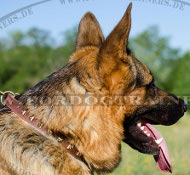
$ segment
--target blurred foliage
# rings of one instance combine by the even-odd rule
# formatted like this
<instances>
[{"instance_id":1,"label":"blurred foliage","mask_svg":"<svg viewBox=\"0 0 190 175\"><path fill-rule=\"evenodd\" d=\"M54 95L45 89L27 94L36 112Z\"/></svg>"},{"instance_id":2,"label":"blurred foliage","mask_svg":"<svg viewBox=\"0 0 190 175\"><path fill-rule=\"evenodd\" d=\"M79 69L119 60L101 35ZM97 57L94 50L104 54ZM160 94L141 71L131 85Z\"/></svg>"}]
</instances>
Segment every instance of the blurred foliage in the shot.
<instances>
[{"instance_id":1,"label":"blurred foliage","mask_svg":"<svg viewBox=\"0 0 190 175\"><path fill-rule=\"evenodd\" d=\"M74 28L63 33L62 38L62 45L56 45L55 39L51 37L51 34L47 31L35 28L33 28L24 33L17 31L10 34L9 38L1 39L0 42L0 90L11 90L15 92L21 92L32 86L52 72L65 65L69 56L74 49L77 31L76 26ZM190 52L183 53L178 49L172 48L169 42L169 38L160 36L158 28L154 26L147 29L147 30L130 39L130 47L134 52L137 58L149 66L155 77L156 83L158 86L168 91L181 95L190 95L190 80L188 70L188 65L190 65Z\"/></svg>"},{"instance_id":2,"label":"blurred foliage","mask_svg":"<svg viewBox=\"0 0 190 175\"><path fill-rule=\"evenodd\" d=\"M165 37L160 37L159 35L159 31L157 27L153 26L144 31L134 38L132 38L130 42L130 46L134 52L138 59L139 59L144 63L148 65L152 72L155 78L156 83L159 87L169 91L173 90L172 89L172 87L167 83L174 66L173 64L174 60L177 60L180 56L179 51L178 49L174 49L169 46L169 39Z\"/></svg>"},{"instance_id":3,"label":"blurred foliage","mask_svg":"<svg viewBox=\"0 0 190 175\"><path fill-rule=\"evenodd\" d=\"M172 88L173 86L172 90L173 92L178 94L181 95L190 95L190 74L189 70L190 62L190 52L188 52L184 54L177 60L175 60L173 69L172 70L170 76L169 83Z\"/></svg>"},{"instance_id":4,"label":"blurred foliage","mask_svg":"<svg viewBox=\"0 0 190 175\"><path fill-rule=\"evenodd\" d=\"M4 91L9 90L20 93L32 86L42 79L44 78L52 72L64 66L68 60L69 55L71 54L74 49L74 45L76 38L76 27L71 30L67 31L61 36L64 44L60 46L56 46L55 40L51 36L49 32L35 28L31 28L27 33L22 33L18 31L11 33L9 38L3 39L0 42L0 90Z\"/></svg>"}]
</instances>

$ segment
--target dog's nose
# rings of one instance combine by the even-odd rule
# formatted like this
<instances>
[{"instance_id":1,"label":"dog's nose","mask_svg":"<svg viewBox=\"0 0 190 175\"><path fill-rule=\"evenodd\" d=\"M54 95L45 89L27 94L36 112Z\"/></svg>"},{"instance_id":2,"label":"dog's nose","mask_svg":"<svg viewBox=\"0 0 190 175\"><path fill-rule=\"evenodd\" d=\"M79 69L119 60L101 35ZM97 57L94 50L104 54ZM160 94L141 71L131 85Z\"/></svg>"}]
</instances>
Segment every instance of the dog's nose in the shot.
<instances>
[{"instance_id":1,"label":"dog's nose","mask_svg":"<svg viewBox=\"0 0 190 175\"><path fill-rule=\"evenodd\" d=\"M183 105L184 112L186 112L188 110L188 106L185 102Z\"/></svg>"}]
</instances>

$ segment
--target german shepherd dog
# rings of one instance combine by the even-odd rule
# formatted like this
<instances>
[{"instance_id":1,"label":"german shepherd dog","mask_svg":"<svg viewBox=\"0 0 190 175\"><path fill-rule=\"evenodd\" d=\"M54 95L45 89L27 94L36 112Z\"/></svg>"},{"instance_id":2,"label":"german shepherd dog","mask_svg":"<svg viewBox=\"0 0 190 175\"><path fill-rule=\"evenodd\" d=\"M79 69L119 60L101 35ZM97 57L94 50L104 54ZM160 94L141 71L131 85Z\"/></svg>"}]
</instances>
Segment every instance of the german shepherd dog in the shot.
<instances>
[{"instance_id":1,"label":"german shepherd dog","mask_svg":"<svg viewBox=\"0 0 190 175\"><path fill-rule=\"evenodd\" d=\"M123 141L140 152L153 155L159 167L163 171L171 171L171 165L167 151L165 142L161 135L151 124L162 125L171 125L175 123L183 116L187 109L187 106L184 101L171 94L167 93L155 86L153 76L147 66L140 62L127 47L131 24L131 12L132 4L130 4L121 20L105 40L100 27L93 14L89 12L85 14L80 23L75 50L71 56L68 64L61 69L55 72L29 90L22 94L14 97L19 103L19 107L25 110L30 117L31 121L34 119L41 122L45 128L51 131L50 135L44 133L38 128L24 120L13 110L6 106L2 107L0 111L0 175L91 175L95 172L100 174L110 172L116 168L121 159L121 142ZM63 146L62 140L68 143L67 147ZM52 133L56 133L60 140L56 139Z\"/></svg>"}]
</instances>

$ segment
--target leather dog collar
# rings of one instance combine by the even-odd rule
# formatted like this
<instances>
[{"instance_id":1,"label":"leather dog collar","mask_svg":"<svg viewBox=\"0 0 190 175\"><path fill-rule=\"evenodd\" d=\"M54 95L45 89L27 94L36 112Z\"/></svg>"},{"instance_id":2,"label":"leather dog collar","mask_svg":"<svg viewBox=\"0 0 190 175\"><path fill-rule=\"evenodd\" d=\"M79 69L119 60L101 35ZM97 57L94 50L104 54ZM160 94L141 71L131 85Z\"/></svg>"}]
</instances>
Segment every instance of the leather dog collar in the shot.
<instances>
[{"instance_id":1,"label":"leather dog collar","mask_svg":"<svg viewBox=\"0 0 190 175\"><path fill-rule=\"evenodd\" d=\"M20 101L16 100L13 94L8 93L5 99L4 100L3 104L7 107L15 114L23 120L29 124L33 127L39 132L48 136L51 136L55 138L59 143L63 145L63 146L67 151L68 153L77 159L84 162L85 164L85 161L82 155L77 149L74 145L70 144L66 138L63 138L57 135L50 130L45 126L44 126L42 122L41 122L36 118L35 117L30 115L29 112L25 111L22 106L19 102Z\"/></svg>"}]
</instances>

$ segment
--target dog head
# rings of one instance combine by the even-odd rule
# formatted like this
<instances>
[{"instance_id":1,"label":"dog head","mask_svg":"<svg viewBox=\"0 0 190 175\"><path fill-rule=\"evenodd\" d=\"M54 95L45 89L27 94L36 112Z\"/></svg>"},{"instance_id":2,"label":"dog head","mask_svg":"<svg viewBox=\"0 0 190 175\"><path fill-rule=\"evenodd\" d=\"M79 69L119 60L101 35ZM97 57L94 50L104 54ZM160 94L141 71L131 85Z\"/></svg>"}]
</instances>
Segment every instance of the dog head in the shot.
<instances>
[{"instance_id":1,"label":"dog head","mask_svg":"<svg viewBox=\"0 0 190 175\"><path fill-rule=\"evenodd\" d=\"M154 83L154 78L147 66L140 62L128 48L127 49L129 35L131 27L131 11L132 5L130 4L121 20L107 38L105 40L101 30L101 29L96 19L93 14L87 13L83 18L80 23L76 46L76 52L71 57L70 62L78 61L82 69L80 72L80 79L82 84L86 84L86 77L89 81L86 87L90 92L99 92L103 94L113 95L125 97L122 105L123 109L122 113L123 113L121 121L123 121L124 133L124 141L133 148L141 152L154 155L158 163L160 169L164 171L171 171L170 162L167 152L165 142L159 133L152 126L152 124L159 125L171 125L175 123L183 116L187 109L187 107L183 100L158 88Z\"/></svg>"}]
</instances>

